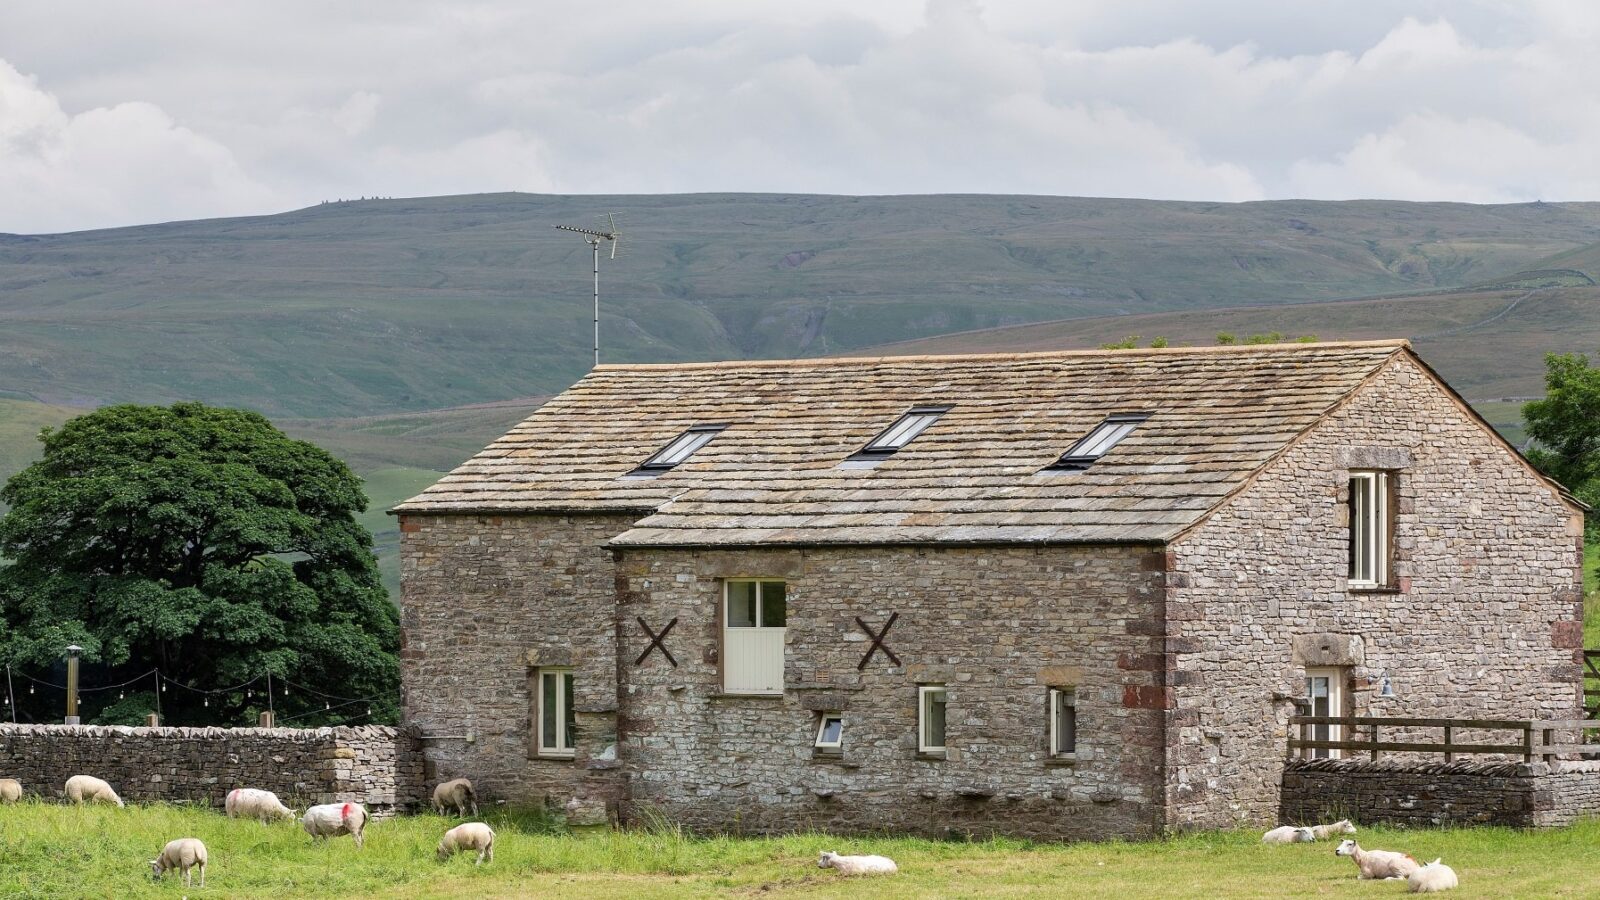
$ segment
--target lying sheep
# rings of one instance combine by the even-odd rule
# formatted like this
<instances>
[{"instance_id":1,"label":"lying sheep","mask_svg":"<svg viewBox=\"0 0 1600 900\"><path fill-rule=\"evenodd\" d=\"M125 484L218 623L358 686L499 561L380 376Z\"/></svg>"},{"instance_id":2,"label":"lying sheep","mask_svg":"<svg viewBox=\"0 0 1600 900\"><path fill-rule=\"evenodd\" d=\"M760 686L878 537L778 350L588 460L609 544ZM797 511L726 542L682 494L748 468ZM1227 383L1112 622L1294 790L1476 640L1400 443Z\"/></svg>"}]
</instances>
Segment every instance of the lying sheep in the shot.
<instances>
[{"instance_id":1,"label":"lying sheep","mask_svg":"<svg viewBox=\"0 0 1600 900\"><path fill-rule=\"evenodd\" d=\"M295 812L281 803L274 792L259 789L239 788L229 792L225 800L225 811L228 818L256 818L264 825L273 820L292 820L297 817Z\"/></svg>"},{"instance_id":2,"label":"lying sheep","mask_svg":"<svg viewBox=\"0 0 1600 900\"><path fill-rule=\"evenodd\" d=\"M1334 853L1340 856L1351 856L1358 867L1360 879L1380 879L1384 880L1405 879L1413 872L1419 868L1419 864L1409 855L1397 852L1380 850L1365 851L1353 840L1347 839L1342 841Z\"/></svg>"},{"instance_id":3,"label":"lying sheep","mask_svg":"<svg viewBox=\"0 0 1600 900\"><path fill-rule=\"evenodd\" d=\"M22 796L22 787L18 780L10 778L0 779L0 802L9 803L18 802Z\"/></svg>"},{"instance_id":4,"label":"lying sheep","mask_svg":"<svg viewBox=\"0 0 1600 900\"><path fill-rule=\"evenodd\" d=\"M1285 844L1307 842L1313 842L1317 839L1313 828L1293 826L1281 826L1268 831L1263 835L1262 842L1268 844Z\"/></svg>"},{"instance_id":5,"label":"lying sheep","mask_svg":"<svg viewBox=\"0 0 1600 900\"><path fill-rule=\"evenodd\" d=\"M1458 879L1456 873L1449 867L1443 864L1441 858L1436 860L1415 870L1407 877L1408 891L1414 893L1437 892L1458 888Z\"/></svg>"},{"instance_id":6,"label":"lying sheep","mask_svg":"<svg viewBox=\"0 0 1600 900\"><path fill-rule=\"evenodd\" d=\"M1357 828L1350 820L1345 819L1329 824L1312 826L1311 830L1317 840L1325 840L1332 836L1357 833Z\"/></svg>"},{"instance_id":7,"label":"lying sheep","mask_svg":"<svg viewBox=\"0 0 1600 900\"><path fill-rule=\"evenodd\" d=\"M818 863L819 868L834 868L844 875L848 876L897 873L898 869L895 863L887 857L872 855L844 856L832 851L822 851Z\"/></svg>"},{"instance_id":8,"label":"lying sheep","mask_svg":"<svg viewBox=\"0 0 1600 900\"><path fill-rule=\"evenodd\" d=\"M303 829L317 841L344 834L351 834L358 849L364 845L363 832L368 816L364 808L358 803L337 803L313 806L307 809L302 819Z\"/></svg>"},{"instance_id":9,"label":"lying sheep","mask_svg":"<svg viewBox=\"0 0 1600 900\"><path fill-rule=\"evenodd\" d=\"M445 833L437 848L437 858L442 862L447 860L456 853L474 850L478 851L478 858L474 865L480 865L487 861L492 862L495 834L489 826L480 822L468 822L452 828Z\"/></svg>"},{"instance_id":10,"label":"lying sheep","mask_svg":"<svg viewBox=\"0 0 1600 900\"><path fill-rule=\"evenodd\" d=\"M458 778L438 785L433 792L433 807L437 814L444 815L447 807L454 806L459 816L466 817L469 806L472 815L476 816L478 812L475 792L471 781L465 778Z\"/></svg>"},{"instance_id":11,"label":"lying sheep","mask_svg":"<svg viewBox=\"0 0 1600 900\"><path fill-rule=\"evenodd\" d=\"M186 888L192 886L191 868L198 867L200 875L200 887L205 888L205 872L208 856L204 843L195 838L180 838L167 843L157 858L150 861L153 877L159 881L167 871L178 869L183 876Z\"/></svg>"},{"instance_id":12,"label":"lying sheep","mask_svg":"<svg viewBox=\"0 0 1600 900\"><path fill-rule=\"evenodd\" d=\"M125 804L113 788L105 781L92 776L77 775L69 778L65 784L64 792L68 801L77 804L92 802L112 803L122 808Z\"/></svg>"}]
</instances>

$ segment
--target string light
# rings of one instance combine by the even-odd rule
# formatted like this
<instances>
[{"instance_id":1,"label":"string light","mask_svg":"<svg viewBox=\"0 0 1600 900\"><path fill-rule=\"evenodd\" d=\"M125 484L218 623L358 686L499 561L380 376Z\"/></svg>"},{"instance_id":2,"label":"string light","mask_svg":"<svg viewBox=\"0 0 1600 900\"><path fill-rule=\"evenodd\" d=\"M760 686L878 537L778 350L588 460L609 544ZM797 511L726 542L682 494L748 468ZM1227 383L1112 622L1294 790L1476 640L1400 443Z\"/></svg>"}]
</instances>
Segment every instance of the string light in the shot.
<instances>
[{"instance_id":1,"label":"string light","mask_svg":"<svg viewBox=\"0 0 1600 900\"><path fill-rule=\"evenodd\" d=\"M203 706L209 707L209 697L205 697L203 700Z\"/></svg>"},{"instance_id":2,"label":"string light","mask_svg":"<svg viewBox=\"0 0 1600 900\"><path fill-rule=\"evenodd\" d=\"M34 694L35 692L34 686L30 682L29 691L30 695Z\"/></svg>"},{"instance_id":3,"label":"string light","mask_svg":"<svg viewBox=\"0 0 1600 900\"><path fill-rule=\"evenodd\" d=\"M118 699L120 700L124 699L125 695L124 691L120 690L119 691Z\"/></svg>"}]
</instances>

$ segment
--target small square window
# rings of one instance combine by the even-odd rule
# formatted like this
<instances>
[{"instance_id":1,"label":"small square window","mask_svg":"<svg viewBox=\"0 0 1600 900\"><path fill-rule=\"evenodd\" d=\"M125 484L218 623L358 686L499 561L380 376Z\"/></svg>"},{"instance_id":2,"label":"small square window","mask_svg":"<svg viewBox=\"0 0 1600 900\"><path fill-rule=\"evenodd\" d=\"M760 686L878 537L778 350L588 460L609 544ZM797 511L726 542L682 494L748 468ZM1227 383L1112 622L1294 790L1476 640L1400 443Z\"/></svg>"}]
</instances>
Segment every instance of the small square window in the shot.
<instances>
[{"instance_id":1,"label":"small square window","mask_svg":"<svg viewBox=\"0 0 1600 900\"><path fill-rule=\"evenodd\" d=\"M946 726L947 690L943 684L918 686L919 703L918 726L919 741L918 749L921 754L943 754L946 749Z\"/></svg>"},{"instance_id":2,"label":"small square window","mask_svg":"<svg viewBox=\"0 0 1600 900\"><path fill-rule=\"evenodd\" d=\"M1141 423L1148 419L1151 414L1142 412L1110 415L1088 434L1076 442L1055 462L1047 468L1054 470L1078 471L1088 468L1112 449Z\"/></svg>"},{"instance_id":3,"label":"small square window","mask_svg":"<svg viewBox=\"0 0 1600 900\"><path fill-rule=\"evenodd\" d=\"M1076 753L1076 689L1072 687L1049 688L1048 695L1050 714L1050 744L1051 756L1059 758L1072 758Z\"/></svg>"},{"instance_id":4,"label":"small square window","mask_svg":"<svg viewBox=\"0 0 1600 900\"><path fill-rule=\"evenodd\" d=\"M815 742L815 748L823 750L839 750L842 746L843 718L839 712L823 713L820 720Z\"/></svg>"}]
</instances>

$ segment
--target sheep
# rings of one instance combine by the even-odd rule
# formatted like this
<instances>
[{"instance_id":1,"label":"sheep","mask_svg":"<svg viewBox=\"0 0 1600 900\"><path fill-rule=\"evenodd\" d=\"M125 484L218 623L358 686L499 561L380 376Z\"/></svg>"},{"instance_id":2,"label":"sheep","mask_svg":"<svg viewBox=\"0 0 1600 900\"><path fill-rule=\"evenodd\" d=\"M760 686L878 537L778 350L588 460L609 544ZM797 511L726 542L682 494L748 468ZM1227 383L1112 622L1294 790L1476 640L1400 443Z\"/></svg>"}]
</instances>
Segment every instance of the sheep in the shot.
<instances>
[{"instance_id":1,"label":"sheep","mask_svg":"<svg viewBox=\"0 0 1600 900\"><path fill-rule=\"evenodd\" d=\"M1317 839L1313 828L1293 826L1281 826L1268 831L1263 835L1262 842L1268 844L1285 844L1307 842L1313 842Z\"/></svg>"},{"instance_id":2,"label":"sheep","mask_svg":"<svg viewBox=\"0 0 1600 900\"><path fill-rule=\"evenodd\" d=\"M256 818L264 825L275 819L291 821L298 817L293 810L283 805L275 793L266 790L247 788L236 788L226 796L225 805L226 815L230 818Z\"/></svg>"},{"instance_id":3,"label":"sheep","mask_svg":"<svg viewBox=\"0 0 1600 900\"><path fill-rule=\"evenodd\" d=\"M495 834L489 826L480 822L468 822L450 829L445 833L437 848L437 857L442 863L458 852L478 850L478 858L474 865L480 865L487 861L492 862Z\"/></svg>"},{"instance_id":4,"label":"sheep","mask_svg":"<svg viewBox=\"0 0 1600 900\"><path fill-rule=\"evenodd\" d=\"M160 880L168 870L178 869L183 876L186 888L192 886L192 868L198 867L200 875L200 887L205 888L205 873L208 857L207 849L201 840L194 838L180 838L167 843L157 858L150 861L153 878Z\"/></svg>"},{"instance_id":5,"label":"sheep","mask_svg":"<svg viewBox=\"0 0 1600 900\"><path fill-rule=\"evenodd\" d=\"M11 778L0 779L0 802L11 803L20 801L23 792L19 781Z\"/></svg>"},{"instance_id":6,"label":"sheep","mask_svg":"<svg viewBox=\"0 0 1600 900\"><path fill-rule=\"evenodd\" d=\"M125 807L124 802L107 782L96 777L84 775L78 775L70 777L65 784L64 792L67 799L73 803L80 804L91 802L114 803L119 807Z\"/></svg>"},{"instance_id":7,"label":"sheep","mask_svg":"<svg viewBox=\"0 0 1600 900\"><path fill-rule=\"evenodd\" d=\"M1412 893L1437 892L1457 888L1459 885L1456 873L1449 867L1443 864L1441 858L1436 860L1415 870L1407 876L1408 891Z\"/></svg>"},{"instance_id":8,"label":"sheep","mask_svg":"<svg viewBox=\"0 0 1600 900\"><path fill-rule=\"evenodd\" d=\"M1358 867L1360 879L1377 879L1388 880L1405 879L1420 866L1415 859L1406 854L1390 851L1377 850L1369 851L1364 850L1353 840L1347 839L1342 841L1335 851L1336 855L1352 857Z\"/></svg>"},{"instance_id":9,"label":"sheep","mask_svg":"<svg viewBox=\"0 0 1600 900\"><path fill-rule=\"evenodd\" d=\"M844 875L848 876L898 873L898 868L890 858L874 855L843 856L833 851L822 851L818 863L819 868L834 868Z\"/></svg>"},{"instance_id":10,"label":"sheep","mask_svg":"<svg viewBox=\"0 0 1600 900\"><path fill-rule=\"evenodd\" d=\"M433 807L438 814L444 815L446 807L454 806L459 816L466 817L469 805L472 815L476 816L478 812L475 792L471 781L465 778L458 778L440 784L435 789L433 795Z\"/></svg>"},{"instance_id":11,"label":"sheep","mask_svg":"<svg viewBox=\"0 0 1600 900\"><path fill-rule=\"evenodd\" d=\"M336 803L313 806L307 809L302 819L304 830L317 841L344 834L351 834L358 849L364 844L363 832L368 818L366 810L358 803Z\"/></svg>"},{"instance_id":12,"label":"sheep","mask_svg":"<svg viewBox=\"0 0 1600 900\"><path fill-rule=\"evenodd\" d=\"M1344 819L1330 824L1311 826L1316 840L1325 840L1332 836L1346 834L1357 834L1357 828L1350 820Z\"/></svg>"}]
</instances>

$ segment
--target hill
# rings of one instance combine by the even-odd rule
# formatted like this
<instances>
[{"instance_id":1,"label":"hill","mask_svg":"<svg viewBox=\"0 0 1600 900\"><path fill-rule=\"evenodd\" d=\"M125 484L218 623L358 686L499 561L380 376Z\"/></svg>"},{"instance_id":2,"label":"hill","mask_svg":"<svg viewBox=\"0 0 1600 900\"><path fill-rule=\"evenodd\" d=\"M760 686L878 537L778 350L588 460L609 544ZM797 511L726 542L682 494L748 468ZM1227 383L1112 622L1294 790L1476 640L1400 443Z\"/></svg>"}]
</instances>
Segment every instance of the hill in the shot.
<instances>
[{"instance_id":1,"label":"hill","mask_svg":"<svg viewBox=\"0 0 1600 900\"><path fill-rule=\"evenodd\" d=\"M1600 204L1467 205L1390 202L1276 202L1229 204L1006 196L852 197L783 195L545 196L507 194L327 204L281 215L178 223L58 235L0 236L0 389L6 396L70 405L191 399L251 407L279 417L351 417L447 407L558 391L589 367L588 247L548 226L622 211L627 235L623 258L603 265L606 359L641 361L827 354L943 332L1088 316L1202 311L1448 288L1504 277L1600 243Z\"/></svg>"}]
</instances>

